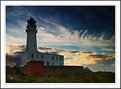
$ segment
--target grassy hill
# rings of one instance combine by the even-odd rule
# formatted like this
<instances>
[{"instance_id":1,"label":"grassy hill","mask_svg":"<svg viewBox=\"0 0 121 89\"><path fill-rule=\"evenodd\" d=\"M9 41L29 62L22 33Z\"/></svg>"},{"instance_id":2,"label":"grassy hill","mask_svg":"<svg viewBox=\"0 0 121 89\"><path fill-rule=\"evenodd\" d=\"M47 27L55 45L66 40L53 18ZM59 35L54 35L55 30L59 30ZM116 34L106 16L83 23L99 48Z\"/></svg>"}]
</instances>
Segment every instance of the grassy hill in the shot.
<instances>
[{"instance_id":1,"label":"grassy hill","mask_svg":"<svg viewBox=\"0 0 121 89\"><path fill-rule=\"evenodd\" d=\"M114 83L115 81L115 73L109 72L93 72L88 69L76 70L72 70L74 71L70 73L66 73L58 74L59 73L53 74L43 73L43 74L37 77L30 77L23 74L23 68L13 67L15 68L6 67L6 82L9 83ZM56 70L55 71L56 73Z\"/></svg>"}]
</instances>

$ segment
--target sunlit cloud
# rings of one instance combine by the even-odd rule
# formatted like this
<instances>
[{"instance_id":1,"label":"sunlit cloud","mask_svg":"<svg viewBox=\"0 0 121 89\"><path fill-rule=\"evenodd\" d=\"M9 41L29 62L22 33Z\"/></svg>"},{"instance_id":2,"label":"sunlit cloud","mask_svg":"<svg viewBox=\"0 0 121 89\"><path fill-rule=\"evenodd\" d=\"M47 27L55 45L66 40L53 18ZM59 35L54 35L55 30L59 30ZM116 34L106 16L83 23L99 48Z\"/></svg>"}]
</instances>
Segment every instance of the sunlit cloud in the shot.
<instances>
[{"instance_id":1,"label":"sunlit cloud","mask_svg":"<svg viewBox=\"0 0 121 89\"><path fill-rule=\"evenodd\" d=\"M108 69L112 70L110 71L115 71L115 54L113 53L110 55L99 55L95 52L84 52L80 51L64 50L55 48L51 48L39 47L38 50L40 52L46 53L46 52L50 53L54 52L64 56L64 65L67 66L87 66L93 70L95 71L99 71L100 69L103 70L106 68L104 67L108 67ZM25 45L17 46L10 45L8 46L7 47L7 52L6 52L9 58L11 58L11 60L8 59L8 61L11 61L12 59L12 62L15 61L13 62L18 61L15 59L17 58L15 57L20 58L15 55L17 55L17 52L21 52L24 51L26 46ZM99 69L97 68L95 67L99 67ZM18 60L19 62L20 60L20 59ZM110 69L109 67L110 65Z\"/></svg>"},{"instance_id":2,"label":"sunlit cloud","mask_svg":"<svg viewBox=\"0 0 121 89\"><path fill-rule=\"evenodd\" d=\"M25 51L26 46L24 45L6 45L6 54L11 55L16 55L17 52L20 52Z\"/></svg>"},{"instance_id":3,"label":"sunlit cloud","mask_svg":"<svg viewBox=\"0 0 121 89\"><path fill-rule=\"evenodd\" d=\"M80 66L81 65L87 66L88 65L92 65L97 63L97 61L104 60L114 60L115 58L113 53L111 56L107 55L108 56L99 55L99 57L96 53L92 52L81 52L81 51L76 53L72 53L67 51L64 51L60 53L60 54L64 55L65 61L65 65L71 65L72 64ZM77 63L74 62L78 61L77 62Z\"/></svg>"}]
</instances>

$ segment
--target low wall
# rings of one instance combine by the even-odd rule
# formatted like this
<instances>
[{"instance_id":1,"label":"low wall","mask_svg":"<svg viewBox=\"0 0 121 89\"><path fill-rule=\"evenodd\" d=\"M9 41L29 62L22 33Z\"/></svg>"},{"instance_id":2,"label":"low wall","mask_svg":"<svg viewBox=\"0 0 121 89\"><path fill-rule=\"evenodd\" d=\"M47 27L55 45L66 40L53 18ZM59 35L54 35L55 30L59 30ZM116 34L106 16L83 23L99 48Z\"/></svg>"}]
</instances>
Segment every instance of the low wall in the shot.
<instances>
[{"instance_id":1,"label":"low wall","mask_svg":"<svg viewBox=\"0 0 121 89\"><path fill-rule=\"evenodd\" d=\"M24 70L24 74L28 76L40 76L41 74L46 75L52 75L57 74L55 75L60 74L72 74L76 72L81 71L83 68L83 66L44 66L44 62L42 61L31 61L27 62L27 65L25 65Z\"/></svg>"},{"instance_id":2,"label":"low wall","mask_svg":"<svg viewBox=\"0 0 121 89\"><path fill-rule=\"evenodd\" d=\"M45 66L45 69L44 74L48 75L57 74L71 74L77 71L81 71L83 68L83 66Z\"/></svg>"}]
</instances>

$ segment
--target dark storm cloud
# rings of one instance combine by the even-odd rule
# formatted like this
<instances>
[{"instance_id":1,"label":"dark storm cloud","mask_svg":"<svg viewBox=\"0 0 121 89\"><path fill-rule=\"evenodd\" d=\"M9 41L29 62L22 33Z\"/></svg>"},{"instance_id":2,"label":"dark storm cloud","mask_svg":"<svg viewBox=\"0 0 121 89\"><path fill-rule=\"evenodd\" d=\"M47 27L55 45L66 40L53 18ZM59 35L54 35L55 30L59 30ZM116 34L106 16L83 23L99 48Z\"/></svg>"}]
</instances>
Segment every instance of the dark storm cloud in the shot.
<instances>
[{"instance_id":1,"label":"dark storm cloud","mask_svg":"<svg viewBox=\"0 0 121 89\"><path fill-rule=\"evenodd\" d=\"M21 57L18 55L12 55L6 54L6 61L15 62L16 63L20 63L21 61Z\"/></svg>"},{"instance_id":2,"label":"dark storm cloud","mask_svg":"<svg viewBox=\"0 0 121 89\"><path fill-rule=\"evenodd\" d=\"M75 7L69 6L71 7L46 7L42 10L40 10L40 14L41 12L41 11L45 13L46 16L50 15L49 18L52 21L56 21L56 19L58 20L57 23L63 25L65 27L72 29L80 30L81 29L86 29L84 30L88 29L89 33L95 35L102 33L103 33L103 32L108 34L107 37L115 33L115 7L107 6L109 7L105 6L82 6L78 7L74 6ZM55 20L52 19L54 18ZM111 32L109 33L106 32Z\"/></svg>"},{"instance_id":3,"label":"dark storm cloud","mask_svg":"<svg viewBox=\"0 0 121 89\"><path fill-rule=\"evenodd\" d=\"M22 51L24 52L26 49L26 45L20 45L18 46L21 50Z\"/></svg>"},{"instance_id":4,"label":"dark storm cloud","mask_svg":"<svg viewBox=\"0 0 121 89\"><path fill-rule=\"evenodd\" d=\"M108 56L104 55L89 55L95 58L106 58Z\"/></svg>"}]
</instances>

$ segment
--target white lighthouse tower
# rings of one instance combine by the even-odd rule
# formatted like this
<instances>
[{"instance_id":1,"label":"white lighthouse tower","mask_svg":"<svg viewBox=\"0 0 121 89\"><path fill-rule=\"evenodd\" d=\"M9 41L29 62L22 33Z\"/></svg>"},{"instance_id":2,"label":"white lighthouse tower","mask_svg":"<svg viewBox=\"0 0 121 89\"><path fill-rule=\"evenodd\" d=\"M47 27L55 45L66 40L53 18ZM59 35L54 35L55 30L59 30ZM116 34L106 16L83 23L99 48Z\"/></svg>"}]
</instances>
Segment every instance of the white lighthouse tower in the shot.
<instances>
[{"instance_id":1,"label":"white lighthouse tower","mask_svg":"<svg viewBox=\"0 0 121 89\"><path fill-rule=\"evenodd\" d=\"M37 31L36 27L37 29L36 25L36 21L31 17L27 22L27 27L26 31L27 35L27 40L26 51L31 52L37 52L37 48L36 35Z\"/></svg>"},{"instance_id":2,"label":"white lighthouse tower","mask_svg":"<svg viewBox=\"0 0 121 89\"><path fill-rule=\"evenodd\" d=\"M20 65L20 66L24 66L25 65L27 61L32 60L37 60L38 58L37 46L36 35L37 31L36 22L32 17L27 21L26 31L27 35L26 47L26 51L22 53L22 61Z\"/></svg>"}]
</instances>

